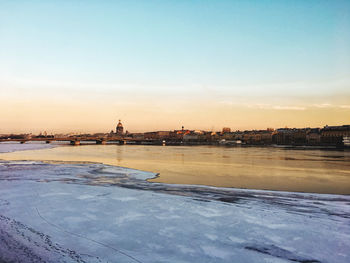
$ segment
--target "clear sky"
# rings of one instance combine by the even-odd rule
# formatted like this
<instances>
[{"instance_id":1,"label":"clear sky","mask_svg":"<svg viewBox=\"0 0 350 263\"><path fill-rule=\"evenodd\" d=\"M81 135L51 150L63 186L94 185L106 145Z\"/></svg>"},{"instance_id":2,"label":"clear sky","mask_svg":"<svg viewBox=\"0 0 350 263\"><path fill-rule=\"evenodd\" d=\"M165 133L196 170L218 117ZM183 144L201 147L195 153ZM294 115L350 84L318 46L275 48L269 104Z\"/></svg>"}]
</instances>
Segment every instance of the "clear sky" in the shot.
<instances>
[{"instance_id":1,"label":"clear sky","mask_svg":"<svg viewBox=\"0 0 350 263\"><path fill-rule=\"evenodd\" d=\"M234 129L262 129L268 127L296 127L350 124L350 1L291 1L213 1L180 0L166 1L0 1L0 133L17 132L107 132L114 128L118 119L122 119L124 125L130 132L137 131L179 129L182 125L190 129L220 129L225 126Z\"/></svg>"}]
</instances>

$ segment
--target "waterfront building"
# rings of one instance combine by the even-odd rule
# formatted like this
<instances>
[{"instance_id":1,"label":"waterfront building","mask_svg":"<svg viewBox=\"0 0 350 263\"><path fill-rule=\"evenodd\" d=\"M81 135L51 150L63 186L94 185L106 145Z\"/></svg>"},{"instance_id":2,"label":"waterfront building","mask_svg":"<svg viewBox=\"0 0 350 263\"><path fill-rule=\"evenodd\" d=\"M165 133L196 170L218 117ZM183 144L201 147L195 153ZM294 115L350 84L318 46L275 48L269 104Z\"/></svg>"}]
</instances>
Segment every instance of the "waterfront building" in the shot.
<instances>
[{"instance_id":1,"label":"waterfront building","mask_svg":"<svg viewBox=\"0 0 350 263\"><path fill-rule=\"evenodd\" d=\"M306 134L306 143L309 145L319 145L321 140L320 128L312 128L308 130Z\"/></svg>"},{"instance_id":2,"label":"waterfront building","mask_svg":"<svg viewBox=\"0 0 350 263\"><path fill-rule=\"evenodd\" d=\"M170 131L157 131L156 134L157 132L157 136L161 139L165 139L169 138L170 135Z\"/></svg>"},{"instance_id":3,"label":"waterfront building","mask_svg":"<svg viewBox=\"0 0 350 263\"><path fill-rule=\"evenodd\" d=\"M204 131L198 130L194 130L196 131L191 131L184 134L183 139L184 142L195 143L207 143L212 141L211 134L212 133Z\"/></svg>"},{"instance_id":4,"label":"waterfront building","mask_svg":"<svg viewBox=\"0 0 350 263\"><path fill-rule=\"evenodd\" d=\"M286 128L279 128L281 129L277 129L275 133L273 135L273 142L279 145L288 145L292 143L292 129Z\"/></svg>"},{"instance_id":5,"label":"waterfront building","mask_svg":"<svg viewBox=\"0 0 350 263\"><path fill-rule=\"evenodd\" d=\"M222 130L222 134L229 133L231 132L231 129L228 127L224 127Z\"/></svg>"},{"instance_id":6,"label":"waterfront building","mask_svg":"<svg viewBox=\"0 0 350 263\"><path fill-rule=\"evenodd\" d=\"M198 142L200 137L198 136L200 135L193 132L190 133L186 134L183 136L183 140L186 142Z\"/></svg>"},{"instance_id":7,"label":"waterfront building","mask_svg":"<svg viewBox=\"0 0 350 263\"><path fill-rule=\"evenodd\" d=\"M322 144L331 145L343 145L343 141L344 137L346 137L350 136L350 125L334 126L330 126L326 125L322 130L321 128L321 142Z\"/></svg>"},{"instance_id":8,"label":"waterfront building","mask_svg":"<svg viewBox=\"0 0 350 263\"><path fill-rule=\"evenodd\" d=\"M346 147L350 147L350 136L344 136L343 139L343 145Z\"/></svg>"},{"instance_id":9,"label":"waterfront building","mask_svg":"<svg viewBox=\"0 0 350 263\"><path fill-rule=\"evenodd\" d=\"M238 130L233 133L233 138L234 140L238 140L243 141L244 132Z\"/></svg>"},{"instance_id":10,"label":"waterfront building","mask_svg":"<svg viewBox=\"0 0 350 263\"><path fill-rule=\"evenodd\" d=\"M145 139L144 134L145 133L132 133L131 132L130 137L137 139Z\"/></svg>"},{"instance_id":11,"label":"waterfront building","mask_svg":"<svg viewBox=\"0 0 350 263\"><path fill-rule=\"evenodd\" d=\"M296 128L280 128L282 129L277 129L275 133L273 134L272 141L277 144L282 145L306 145L307 139L307 131L311 128L304 128L300 129Z\"/></svg>"},{"instance_id":12,"label":"waterfront building","mask_svg":"<svg viewBox=\"0 0 350 263\"><path fill-rule=\"evenodd\" d=\"M293 129L292 132L292 144L295 145L305 145L306 143L306 135L309 128L303 128L301 129Z\"/></svg>"},{"instance_id":13,"label":"waterfront building","mask_svg":"<svg viewBox=\"0 0 350 263\"><path fill-rule=\"evenodd\" d=\"M174 130L173 134L172 132L172 137L177 140L183 140L184 135L191 133L191 130L185 130L184 127L183 125L181 130Z\"/></svg>"},{"instance_id":14,"label":"waterfront building","mask_svg":"<svg viewBox=\"0 0 350 263\"><path fill-rule=\"evenodd\" d=\"M145 132L144 134L144 138L147 139L167 139L171 138L171 131L157 131L153 132Z\"/></svg>"},{"instance_id":15,"label":"waterfront building","mask_svg":"<svg viewBox=\"0 0 350 263\"><path fill-rule=\"evenodd\" d=\"M266 129L268 130L264 130L260 132L261 138L261 144L265 144L265 145L273 143L272 142L272 138L274 130L272 128L272 130L270 129Z\"/></svg>"},{"instance_id":16,"label":"waterfront building","mask_svg":"<svg viewBox=\"0 0 350 263\"><path fill-rule=\"evenodd\" d=\"M95 137L104 138L108 136L108 134L104 133L93 133L95 134L87 135L88 138L90 136Z\"/></svg>"},{"instance_id":17,"label":"waterfront building","mask_svg":"<svg viewBox=\"0 0 350 263\"><path fill-rule=\"evenodd\" d=\"M235 133L231 132L226 132L221 134L221 139L230 140L234 140L235 138Z\"/></svg>"},{"instance_id":18,"label":"waterfront building","mask_svg":"<svg viewBox=\"0 0 350 263\"><path fill-rule=\"evenodd\" d=\"M264 145L273 143L272 142L272 137L273 133L272 130L254 130L252 131L245 131L242 136L236 137L236 140L242 140L247 144Z\"/></svg>"}]
</instances>

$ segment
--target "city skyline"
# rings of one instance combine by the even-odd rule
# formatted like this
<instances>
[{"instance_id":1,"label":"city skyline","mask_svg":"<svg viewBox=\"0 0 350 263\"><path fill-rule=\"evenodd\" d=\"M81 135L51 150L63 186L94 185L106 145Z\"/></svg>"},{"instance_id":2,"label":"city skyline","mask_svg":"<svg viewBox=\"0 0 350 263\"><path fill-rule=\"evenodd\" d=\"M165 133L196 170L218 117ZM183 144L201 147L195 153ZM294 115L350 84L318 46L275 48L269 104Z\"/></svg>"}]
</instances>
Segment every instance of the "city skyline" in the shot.
<instances>
[{"instance_id":1,"label":"city skyline","mask_svg":"<svg viewBox=\"0 0 350 263\"><path fill-rule=\"evenodd\" d=\"M129 131L172 130L184 126L189 129L218 130L226 126L236 130L265 129L269 127L318 127L348 124L350 119L350 5L349 1L292 1L283 3L266 1L200 1L99 2L71 3L35 1L29 3L24 1L8 2L0 1L0 18L0 133L18 133L47 131L52 133L69 132L103 132L111 130L118 119L127 121L126 127Z\"/></svg>"},{"instance_id":2,"label":"city skyline","mask_svg":"<svg viewBox=\"0 0 350 263\"><path fill-rule=\"evenodd\" d=\"M232 128L228 126L223 126L219 128L206 129L190 128L184 126L167 129L145 130L137 131L129 130L125 127L120 119L115 123L114 127L107 131L96 131L92 132L84 131L53 132L44 129L38 132L28 132L28 131L20 133L11 132L5 133L0 133L0 135L38 135L42 136L63 135L77 135L81 134L90 135L98 134L100 135L104 134L106 135L117 134L125 136L125 135L140 134L152 133L163 132L176 132L180 131L188 133L188 132L203 133L201 132L210 133L233 133L240 132L238 133L247 132L275 132L279 130L308 130L329 128L350 127L349 123L332 125L315 126L295 127L286 125L279 127L267 127L259 129L238 129Z\"/></svg>"}]
</instances>

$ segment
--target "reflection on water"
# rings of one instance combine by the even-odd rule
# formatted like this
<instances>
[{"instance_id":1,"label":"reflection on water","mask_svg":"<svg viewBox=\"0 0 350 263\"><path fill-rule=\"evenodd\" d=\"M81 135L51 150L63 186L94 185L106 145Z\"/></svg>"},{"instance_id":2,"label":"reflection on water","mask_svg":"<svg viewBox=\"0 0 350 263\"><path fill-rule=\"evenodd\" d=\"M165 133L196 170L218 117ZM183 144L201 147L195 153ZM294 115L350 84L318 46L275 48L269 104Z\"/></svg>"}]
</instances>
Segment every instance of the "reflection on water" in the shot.
<instances>
[{"instance_id":1,"label":"reflection on water","mask_svg":"<svg viewBox=\"0 0 350 263\"><path fill-rule=\"evenodd\" d=\"M65 146L49 149L1 154L0 158L7 160L41 160L101 162L107 164L122 166L159 173L160 177L150 180L160 182L182 184L198 184L227 187L292 191L346 194L350 194L350 152L314 150L301 150L273 148L245 147L232 148L209 146L151 146L109 145L87 145L85 146Z\"/></svg>"}]
</instances>

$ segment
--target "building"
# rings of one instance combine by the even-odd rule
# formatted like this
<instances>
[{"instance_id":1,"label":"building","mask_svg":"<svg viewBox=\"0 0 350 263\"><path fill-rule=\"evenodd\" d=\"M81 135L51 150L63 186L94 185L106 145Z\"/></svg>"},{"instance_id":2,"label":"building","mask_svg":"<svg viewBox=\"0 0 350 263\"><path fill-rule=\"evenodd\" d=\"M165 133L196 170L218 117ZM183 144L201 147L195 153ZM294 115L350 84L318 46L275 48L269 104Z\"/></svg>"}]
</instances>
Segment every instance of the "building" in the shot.
<instances>
[{"instance_id":1,"label":"building","mask_svg":"<svg viewBox=\"0 0 350 263\"><path fill-rule=\"evenodd\" d=\"M129 135L131 138L140 139L145 139L144 134L145 133L132 133Z\"/></svg>"},{"instance_id":2,"label":"building","mask_svg":"<svg viewBox=\"0 0 350 263\"><path fill-rule=\"evenodd\" d=\"M306 134L306 141L308 145L319 145L321 137L320 130L319 128L312 128L308 130Z\"/></svg>"},{"instance_id":3,"label":"building","mask_svg":"<svg viewBox=\"0 0 350 263\"><path fill-rule=\"evenodd\" d=\"M293 130L288 128L279 128L281 129L277 129L275 133L273 135L273 142L279 145L288 145L292 144L292 136Z\"/></svg>"},{"instance_id":4,"label":"building","mask_svg":"<svg viewBox=\"0 0 350 263\"><path fill-rule=\"evenodd\" d=\"M179 140L182 141L184 136L192 132L191 131L191 130L184 129L184 127L183 125L181 130L174 130L171 134L171 138L175 140Z\"/></svg>"},{"instance_id":5,"label":"building","mask_svg":"<svg viewBox=\"0 0 350 263\"><path fill-rule=\"evenodd\" d=\"M199 140L199 135L193 132L186 134L183 136L183 140L186 142L198 142Z\"/></svg>"},{"instance_id":6,"label":"building","mask_svg":"<svg viewBox=\"0 0 350 263\"><path fill-rule=\"evenodd\" d=\"M242 136L242 139L246 144L263 145L271 144L272 143L272 139L273 131L271 130L254 130L252 131L245 131Z\"/></svg>"},{"instance_id":7,"label":"building","mask_svg":"<svg viewBox=\"0 0 350 263\"><path fill-rule=\"evenodd\" d=\"M145 132L144 134L144 138L147 139L159 140L168 139L170 138L170 133L172 132L168 131L156 131L154 132Z\"/></svg>"},{"instance_id":8,"label":"building","mask_svg":"<svg viewBox=\"0 0 350 263\"><path fill-rule=\"evenodd\" d=\"M306 139L307 135L307 130L308 132L309 128L303 128L299 129L293 129L292 132L292 144L295 145L305 145L307 141Z\"/></svg>"},{"instance_id":9,"label":"building","mask_svg":"<svg viewBox=\"0 0 350 263\"><path fill-rule=\"evenodd\" d=\"M326 125L322 130L321 128L321 143L325 145L344 145L343 141L344 137L346 137L350 136L350 125L334 126L330 126Z\"/></svg>"},{"instance_id":10,"label":"building","mask_svg":"<svg viewBox=\"0 0 350 263\"><path fill-rule=\"evenodd\" d=\"M123 125L122 124L120 119L116 127L116 134L119 135L123 135L123 131L124 131Z\"/></svg>"},{"instance_id":11,"label":"building","mask_svg":"<svg viewBox=\"0 0 350 263\"><path fill-rule=\"evenodd\" d=\"M350 136L344 136L343 139L343 145L346 147L350 147Z\"/></svg>"},{"instance_id":12,"label":"building","mask_svg":"<svg viewBox=\"0 0 350 263\"><path fill-rule=\"evenodd\" d=\"M273 142L279 145L306 145L307 141L307 133L310 128L300 128L302 129L296 128L282 128L276 130L273 135Z\"/></svg>"},{"instance_id":13,"label":"building","mask_svg":"<svg viewBox=\"0 0 350 263\"><path fill-rule=\"evenodd\" d=\"M229 133L231 132L231 129L228 127L224 127L222 130L222 134Z\"/></svg>"}]
</instances>

